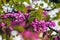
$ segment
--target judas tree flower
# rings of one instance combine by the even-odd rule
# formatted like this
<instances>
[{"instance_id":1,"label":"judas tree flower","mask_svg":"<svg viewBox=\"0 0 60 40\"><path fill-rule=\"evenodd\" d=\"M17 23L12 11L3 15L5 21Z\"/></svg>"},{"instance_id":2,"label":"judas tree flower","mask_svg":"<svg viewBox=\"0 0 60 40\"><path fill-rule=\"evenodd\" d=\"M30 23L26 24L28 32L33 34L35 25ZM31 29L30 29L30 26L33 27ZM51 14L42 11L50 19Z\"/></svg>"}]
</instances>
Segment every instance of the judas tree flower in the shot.
<instances>
[{"instance_id":1,"label":"judas tree flower","mask_svg":"<svg viewBox=\"0 0 60 40\"><path fill-rule=\"evenodd\" d=\"M31 25L34 27L34 31L38 31L42 29L45 30L46 30L48 26L53 27L55 26L55 23L52 21L47 21L47 22L43 20L38 21L36 18L32 23Z\"/></svg>"},{"instance_id":2,"label":"judas tree flower","mask_svg":"<svg viewBox=\"0 0 60 40\"><path fill-rule=\"evenodd\" d=\"M24 26L23 27L27 24L26 23L24 20L21 24L20 22L20 26Z\"/></svg>"},{"instance_id":3,"label":"judas tree flower","mask_svg":"<svg viewBox=\"0 0 60 40\"><path fill-rule=\"evenodd\" d=\"M43 15L46 16L47 15L47 11L43 11Z\"/></svg>"},{"instance_id":4,"label":"judas tree flower","mask_svg":"<svg viewBox=\"0 0 60 40\"><path fill-rule=\"evenodd\" d=\"M5 25L4 21L3 23L2 21L1 26L3 26L4 28Z\"/></svg>"},{"instance_id":5,"label":"judas tree flower","mask_svg":"<svg viewBox=\"0 0 60 40\"><path fill-rule=\"evenodd\" d=\"M32 25L35 29L36 30L40 30L40 28L41 28L45 30L47 27L46 26L46 22L44 20L38 21L37 19L33 21L32 24Z\"/></svg>"},{"instance_id":6,"label":"judas tree flower","mask_svg":"<svg viewBox=\"0 0 60 40\"><path fill-rule=\"evenodd\" d=\"M32 40L38 40L39 38L38 33L33 33L29 30L22 32L22 35L28 39L29 38Z\"/></svg>"},{"instance_id":7,"label":"judas tree flower","mask_svg":"<svg viewBox=\"0 0 60 40\"><path fill-rule=\"evenodd\" d=\"M57 36L55 36L53 40L58 40Z\"/></svg>"},{"instance_id":8,"label":"judas tree flower","mask_svg":"<svg viewBox=\"0 0 60 40\"><path fill-rule=\"evenodd\" d=\"M12 21L11 22L11 26L19 25L20 22L17 20L18 21L14 20Z\"/></svg>"},{"instance_id":9,"label":"judas tree flower","mask_svg":"<svg viewBox=\"0 0 60 40\"><path fill-rule=\"evenodd\" d=\"M7 15L4 15L3 18L7 18Z\"/></svg>"},{"instance_id":10,"label":"judas tree flower","mask_svg":"<svg viewBox=\"0 0 60 40\"><path fill-rule=\"evenodd\" d=\"M54 36L53 40L60 40L60 35L58 36Z\"/></svg>"},{"instance_id":11,"label":"judas tree flower","mask_svg":"<svg viewBox=\"0 0 60 40\"><path fill-rule=\"evenodd\" d=\"M47 25L53 27L57 26L56 25L55 22L51 21L46 22Z\"/></svg>"},{"instance_id":12,"label":"judas tree flower","mask_svg":"<svg viewBox=\"0 0 60 40\"><path fill-rule=\"evenodd\" d=\"M50 24L50 26L54 26L52 27L56 26L55 22L51 21Z\"/></svg>"},{"instance_id":13,"label":"judas tree flower","mask_svg":"<svg viewBox=\"0 0 60 40\"><path fill-rule=\"evenodd\" d=\"M15 18L15 19L11 21L11 25L15 25L23 23L24 24L23 20L24 21L25 21L25 17L23 13L18 11L17 13L11 12L13 13L8 13L3 15L3 18L9 18L10 17Z\"/></svg>"},{"instance_id":14,"label":"judas tree flower","mask_svg":"<svg viewBox=\"0 0 60 40\"><path fill-rule=\"evenodd\" d=\"M35 38L35 40L40 39L40 36L39 38L38 33L33 33L32 35L32 39L34 40Z\"/></svg>"},{"instance_id":15,"label":"judas tree flower","mask_svg":"<svg viewBox=\"0 0 60 40\"><path fill-rule=\"evenodd\" d=\"M25 17L28 18L29 17L29 13L25 13Z\"/></svg>"},{"instance_id":16,"label":"judas tree flower","mask_svg":"<svg viewBox=\"0 0 60 40\"><path fill-rule=\"evenodd\" d=\"M32 36L32 32L29 30L26 31L26 29L23 33L22 31L22 35L27 38L28 38Z\"/></svg>"},{"instance_id":17,"label":"judas tree flower","mask_svg":"<svg viewBox=\"0 0 60 40\"><path fill-rule=\"evenodd\" d=\"M39 24L42 28L46 30L47 29L46 22L43 20L42 19L39 23Z\"/></svg>"},{"instance_id":18,"label":"judas tree flower","mask_svg":"<svg viewBox=\"0 0 60 40\"><path fill-rule=\"evenodd\" d=\"M9 27L10 30L13 31L13 27Z\"/></svg>"}]
</instances>

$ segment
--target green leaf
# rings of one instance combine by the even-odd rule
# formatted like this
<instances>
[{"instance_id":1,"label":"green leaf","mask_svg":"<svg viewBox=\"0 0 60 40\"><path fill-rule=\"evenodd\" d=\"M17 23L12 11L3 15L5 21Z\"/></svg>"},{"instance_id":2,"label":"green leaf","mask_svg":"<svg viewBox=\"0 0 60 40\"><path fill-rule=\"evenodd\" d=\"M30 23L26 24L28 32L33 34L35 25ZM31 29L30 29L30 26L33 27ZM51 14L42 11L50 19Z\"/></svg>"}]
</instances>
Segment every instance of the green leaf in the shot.
<instances>
[{"instance_id":1,"label":"green leaf","mask_svg":"<svg viewBox=\"0 0 60 40\"><path fill-rule=\"evenodd\" d=\"M30 17L28 19L29 22L32 22L36 16L36 15L35 11L31 11L33 12L30 12Z\"/></svg>"},{"instance_id":2,"label":"green leaf","mask_svg":"<svg viewBox=\"0 0 60 40\"><path fill-rule=\"evenodd\" d=\"M44 0L44 2L48 3L48 0Z\"/></svg>"},{"instance_id":3,"label":"green leaf","mask_svg":"<svg viewBox=\"0 0 60 40\"><path fill-rule=\"evenodd\" d=\"M22 5L16 5L18 6L14 5L14 8L21 11L25 13L27 12L27 10L24 4L20 4Z\"/></svg>"},{"instance_id":4,"label":"green leaf","mask_svg":"<svg viewBox=\"0 0 60 40\"><path fill-rule=\"evenodd\" d=\"M60 18L60 12L59 12L55 15L58 15L56 17Z\"/></svg>"},{"instance_id":5,"label":"green leaf","mask_svg":"<svg viewBox=\"0 0 60 40\"><path fill-rule=\"evenodd\" d=\"M60 8L60 3L57 3L56 6L56 8Z\"/></svg>"},{"instance_id":6,"label":"green leaf","mask_svg":"<svg viewBox=\"0 0 60 40\"><path fill-rule=\"evenodd\" d=\"M36 17L39 21L40 20L42 16L38 13L37 13Z\"/></svg>"},{"instance_id":7,"label":"green leaf","mask_svg":"<svg viewBox=\"0 0 60 40\"><path fill-rule=\"evenodd\" d=\"M38 20L42 19L43 15L42 12L43 14L43 9L39 7L39 8L35 13L36 17Z\"/></svg>"},{"instance_id":8,"label":"green leaf","mask_svg":"<svg viewBox=\"0 0 60 40\"><path fill-rule=\"evenodd\" d=\"M60 20L58 23L59 27L60 25Z\"/></svg>"},{"instance_id":9,"label":"green leaf","mask_svg":"<svg viewBox=\"0 0 60 40\"><path fill-rule=\"evenodd\" d=\"M37 12L34 11L30 12L30 16L33 17L37 16L36 15L36 13Z\"/></svg>"},{"instance_id":10,"label":"green leaf","mask_svg":"<svg viewBox=\"0 0 60 40\"><path fill-rule=\"evenodd\" d=\"M30 3L30 1L28 0L12 0L15 2L22 2L20 3L25 2Z\"/></svg>"},{"instance_id":11,"label":"green leaf","mask_svg":"<svg viewBox=\"0 0 60 40\"><path fill-rule=\"evenodd\" d=\"M0 6L2 4L2 0L0 0Z\"/></svg>"},{"instance_id":12,"label":"green leaf","mask_svg":"<svg viewBox=\"0 0 60 40\"><path fill-rule=\"evenodd\" d=\"M2 7L1 9L0 7L0 14L4 14L3 11Z\"/></svg>"},{"instance_id":13,"label":"green leaf","mask_svg":"<svg viewBox=\"0 0 60 40\"><path fill-rule=\"evenodd\" d=\"M6 39L6 33L2 34L3 38L4 39Z\"/></svg>"},{"instance_id":14,"label":"green leaf","mask_svg":"<svg viewBox=\"0 0 60 40\"><path fill-rule=\"evenodd\" d=\"M56 17L52 18L52 20L57 20L58 18L59 17Z\"/></svg>"},{"instance_id":15,"label":"green leaf","mask_svg":"<svg viewBox=\"0 0 60 40\"><path fill-rule=\"evenodd\" d=\"M45 4L41 3L40 6L43 6Z\"/></svg>"},{"instance_id":16,"label":"green leaf","mask_svg":"<svg viewBox=\"0 0 60 40\"><path fill-rule=\"evenodd\" d=\"M8 27L9 27L11 23L9 18L8 18L4 20L6 23Z\"/></svg>"},{"instance_id":17,"label":"green leaf","mask_svg":"<svg viewBox=\"0 0 60 40\"><path fill-rule=\"evenodd\" d=\"M22 26L18 25L16 26L14 26L14 30L20 31L20 32L24 31L24 28Z\"/></svg>"},{"instance_id":18,"label":"green leaf","mask_svg":"<svg viewBox=\"0 0 60 40\"><path fill-rule=\"evenodd\" d=\"M32 22L34 19L34 17L31 17L27 20L30 22Z\"/></svg>"},{"instance_id":19,"label":"green leaf","mask_svg":"<svg viewBox=\"0 0 60 40\"><path fill-rule=\"evenodd\" d=\"M59 12L55 14L57 15L57 16L51 19L54 20L60 19L60 12Z\"/></svg>"},{"instance_id":20,"label":"green leaf","mask_svg":"<svg viewBox=\"0 0 60 40\"><path fill-rule=\"evenodd\" d=\"M12 0L15 2L24 2L24 0Z\"/></svg>"},{"instance_id":21,"label":"green leaf","mask_svg":"<svg viewBox=\"0 0 60 40\"><path fill-rule=\"evenodd\" d=\"M38 20L42 19L43 15L42 16L43 10L43 9L39 7L39 9L35 11L30 12L30 16L38 19Z\"/></svg>"}]
</instances>

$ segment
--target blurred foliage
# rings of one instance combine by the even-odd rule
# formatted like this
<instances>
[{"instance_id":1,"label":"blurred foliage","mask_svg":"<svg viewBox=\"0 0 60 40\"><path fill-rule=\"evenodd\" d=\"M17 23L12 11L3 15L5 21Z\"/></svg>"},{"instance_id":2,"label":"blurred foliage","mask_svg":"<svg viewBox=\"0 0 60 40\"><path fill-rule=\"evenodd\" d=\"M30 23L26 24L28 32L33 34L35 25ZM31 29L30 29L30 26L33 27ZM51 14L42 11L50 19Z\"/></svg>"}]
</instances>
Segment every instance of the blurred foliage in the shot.
<instances>
[{"instance_id":1,"label":"blurred foliage","mask_svg":"<svg viewBox=\"0 0 60 40\"><path fill-rule=\"evenodd\" d=\"M28 4L30 4L30 1L29 0L0 0L0 7L3 4L9 3L10 5L13 5L14 4L14 7L15 9L22 11L25 13L27 12L27 8L22 4L23 2L27 2ZM51 2L53 2L53 7L52 8L59 8L60 7L60 1L59 0L56 1L59 2L59 3L54 3L56 0L50 0L50 2L48 2L48 0L43 0L45 2L48 3L48 5L51 5ZM40 5L43 6L44 4L41 3ZM3 13L0 11L0 13ZM35 7L37 7L37 5ZM1 9L0 9L1 10Z\"/></svg>"},{"instance_id":2,"label":"blurred foliage","mask_svg":"<svg viewBox=\"0 0 60 40\"><path fill-rule=\"evenodd\" d=\"M14 25L14 30L16 30L20 32L24 31L24 28L22 26L18 25L16 25L15 27Z\"/></svg>"},{"instance_id":3,"label":"blurred foliage","mask_svg":"<svg viewBox=\"0 0 60 40\"><path fill-rule=\"evenodd\" d=\"M30 17L28 19L29 22L32 22L34 19L36 15L35 11L31 11L33 12L30 12Z\"/></svg>"},{"instance_id":4,"label":"blurred foliage","mask_svg":"<svg viewBox=\"0 0 60 40\"><path fill-rule=\"evenodd\" d=\"M2 8L0 8L0 14L4 14L2 10Z\"/></svg>"},{"instance_id":5,"label":"blurred foliage","mask_svg":"<svg viewBox=\"0 0 60 40\"><path fill-rule=\"evenodd\" d=\"M57 16L51 19L55 20L60 19L60 12L56 13Z\"/></svg>"},{"instance_id":6,"label":"blurred foliage","mask_svg":"<svg viewBox=\"0 0 60 40\"><path fill-rule=\"evenodd\" d=\"M39 20L42 19L43 15L42 16L43 12L43 10L40 6L38 10L36 10L35 14L37 19Z\"/></svg>"},{"instance_id":7,"label":"blurred foliage","mask_svg":"<svg viewBox=\"0 0 60 40\"><path fill-rule=\"evenodd\" d=\"M30 12L30 18L28 19L30 23L31 22L35 19L33 18L37 18L39 20L43 18L42 12L43 14L43 9L39 7L39 9L35 11Z\"/></svg>"},{"instance_id":8,"label":"blurred foliage","mask_svg":"<svg viewBox=\"0 0 60 40\"><path fill-rule=\"evenodd\" d=\"M50 2L59 3L60 3L60 0L49 0Z\"/></svg>"},{"instance_id":9,"label":"blurred foliage","mask_svg":"<svg viewBox=\"0 0 60 40\"><path fill-rule=\"evenodd\" d=\"M30 3L29 0L12 0L15 2L25 2Z\"/></svg>"},{"instance_id":10,"label":"blurred foliage","mask_svg":"<svg viewBox=\"0 0 60 40\"><path fill-rule=\"evenodd\" d=\"M44 2L48 3L48 0L44 0Z\"/></svg>"},{"instance_id":11,"label":"blurred foliage","mask_svg":"<svg viewBox=\"0 0 60 40\"><path fill-rule=\"evenodd\" d=\"M41 3L40 6L43 6L45 4Z\"/></svg>"},{"instance_id":12,"label":"blurred foliage","mask_svg":"<svg viewBox=\"0 0 60 40\"><path fill-rule=\"evenodd\" d=\"M57 5L56 3L56 8L60 8L60 3L58 3Z\"/></svg>"},{"instance_id":13,"label":"blurred foliage","mask_svg":"<svg viewBox=\"0 0 60 40\"><path fill-rule=\"evenodd\" d=\"M59 27L60 25L60 20L58 23Z\"/></svg>"},{"instance_id":14,"label":"blurred foliage","mask_svg":"<svg viewBox=\"0 0 60 40\"><path fill-rule=\"evenodd\" d=\"M22 4L23 5L16 5L18 6L14 5L14 8L21 11L25 13L27 12L27 8Z\"/></svg>"},{"instance_id":15,"label":"blurred foliage","mask_svg":"<svg viewBox=\"0 0 60 40\"><path fill-rule=\"evenodd\" d=\"M3 34L3 39L6 39L6 33Z\"/></svg>"},{"instance_id":16,"label":"blurred foliage","mask_svg":"<svg viewBox=\"0 0 60 40\"><path fill-rule=\"evenodd\" d=\"M50 19L50 15L47 15L47 16L43 18L43 20L48 21Z\"/></svg>"}]
</instances>

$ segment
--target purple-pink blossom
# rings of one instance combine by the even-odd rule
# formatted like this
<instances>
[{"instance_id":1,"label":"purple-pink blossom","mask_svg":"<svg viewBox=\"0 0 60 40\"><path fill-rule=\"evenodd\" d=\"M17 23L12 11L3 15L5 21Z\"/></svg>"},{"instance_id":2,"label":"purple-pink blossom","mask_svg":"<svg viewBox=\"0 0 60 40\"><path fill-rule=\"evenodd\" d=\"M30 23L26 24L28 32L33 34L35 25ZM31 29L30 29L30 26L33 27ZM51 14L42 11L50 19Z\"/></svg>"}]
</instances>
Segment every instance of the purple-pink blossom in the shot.
<instances>
[{"instance_id":1,"label":"purple-pink blossom","mask_svg":"<svg viewBox=\"0 0 60 40\"><path fill-rule=\"evenodd\" d=\"M46 16L48 12L47 11L43 11L43 15Z\"/></svg>"},{"instance_id":2,"label":"purple-pink blossom","mask_svg":"<svg viewBox=\"0 0 60 40\"><path fill-rule=\"evenodd\" d=\"M33 26L35 31L39 31L41 29L46 30L48 26L53 27L56 25L55 22L51 21L40 20L40 21L36 19L32 22L31 26L32 25Z\"/></svg>"}]
</instances>

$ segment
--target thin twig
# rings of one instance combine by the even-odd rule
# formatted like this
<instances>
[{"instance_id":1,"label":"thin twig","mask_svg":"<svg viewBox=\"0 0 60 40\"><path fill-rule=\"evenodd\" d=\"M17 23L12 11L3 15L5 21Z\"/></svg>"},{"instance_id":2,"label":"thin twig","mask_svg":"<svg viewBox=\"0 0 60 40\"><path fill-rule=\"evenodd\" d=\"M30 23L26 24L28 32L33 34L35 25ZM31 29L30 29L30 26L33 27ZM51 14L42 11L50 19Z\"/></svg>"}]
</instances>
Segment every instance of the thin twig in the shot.
<instances>
[{"instance_id":1,"label":"thin twig","mask_svg":"<svg viewBox=\"0 0 60 40\"><path fill-rule=\"evenodd\" d=\"M60 33L58 31L48 26L49 30L50 28L51 30L57 32L55 33Z\"/></svg>"}]
</instances>

